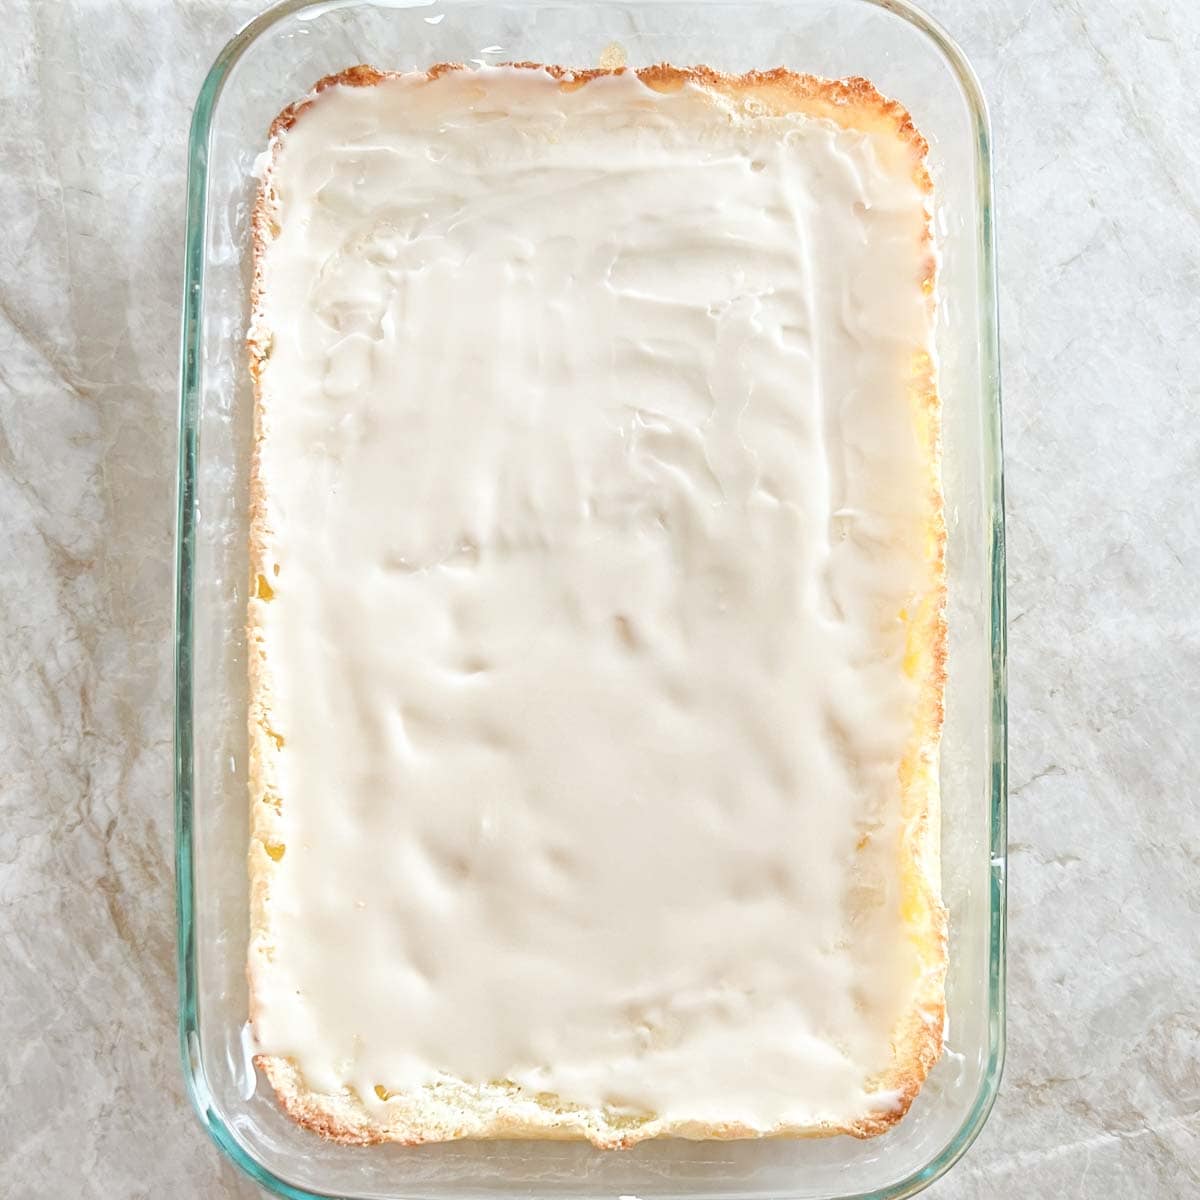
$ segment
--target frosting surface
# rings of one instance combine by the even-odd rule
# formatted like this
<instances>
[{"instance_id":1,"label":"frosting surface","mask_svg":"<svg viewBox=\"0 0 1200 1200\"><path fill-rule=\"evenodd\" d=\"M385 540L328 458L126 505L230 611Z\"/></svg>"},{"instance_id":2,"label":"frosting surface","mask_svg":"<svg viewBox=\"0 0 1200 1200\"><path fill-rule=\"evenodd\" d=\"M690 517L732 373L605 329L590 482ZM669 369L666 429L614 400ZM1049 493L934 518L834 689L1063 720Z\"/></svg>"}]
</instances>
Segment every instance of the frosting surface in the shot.
<instances>
[{"instance_id":1,"label":"frosting surface","mask_svg":"<svg viewBox=\"0 0 1200 1200\"><path fill-rule=\"evenodd\" d=\"M844 1122L895 1100L873 1081L891 1065L893 1029L912 1003L918 960L901 917L899 765L912 737L918 687L906 665L905 612L929 593L930 461L909 399L914 360L932 351L930 299L923 290L928 202L896 140L806 117L738 116L697 86L659 95L628 74L567 91L543 73L494 69L326 90L282 138L270 169L277 230L262 259L259 479L264 518L258 600L275 754L268 922L253 935L255 1030L260 1051L292 1057L318 1092L352 1087L365 1102L444 1079L506 1081L580 1105L759 1128Z\"/></svg>"}]
</instances>

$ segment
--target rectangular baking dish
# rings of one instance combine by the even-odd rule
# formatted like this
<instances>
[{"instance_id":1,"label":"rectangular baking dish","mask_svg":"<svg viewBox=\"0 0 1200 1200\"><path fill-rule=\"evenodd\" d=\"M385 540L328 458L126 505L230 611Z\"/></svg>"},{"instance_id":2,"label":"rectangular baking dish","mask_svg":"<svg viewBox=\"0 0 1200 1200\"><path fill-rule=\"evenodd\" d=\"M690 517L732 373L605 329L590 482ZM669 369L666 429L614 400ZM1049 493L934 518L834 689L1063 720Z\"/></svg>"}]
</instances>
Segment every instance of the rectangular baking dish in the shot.
<instances>
[{"instance_id":1,"label":"rectangular baking dish","mask_svg":"<svg viewBox=\"0 0 1200 1200\"><path fill-rule=\"evenodd\" d=\"M903 1197L918 1192L962 1155L985 1121L998 1085L1003 1049L1005 797L1004 569L999 397L988 125L977 83L959 51L931 21L901 0L288 0L247 25L223 50L204 81L192 123L182 352L176 616L176 802L181 1046L189 1096L212 1139L250 1176L282 1196L454 1200L463 1197ZM937 341L943 395L951 648L942 765L943 887L950 914L947 1049L904 1122L881 1138L725 1143L653 1142L625 1152L600 1152L584 1144L480 1143L362 1149L328 1144L285 1118L251 1061L244 968L248 919L244 623L247 575L247 487L252 397L245 359L254 168L272 118L323 75L363 61L389 70L424 68L438 62L540 61L590 67L615 42L633 67L661 61L736 71L777 66L834 77L864 75L907 106L927 139L937 195L935 228L943 263Z\"/></svg>"}]
</instances>

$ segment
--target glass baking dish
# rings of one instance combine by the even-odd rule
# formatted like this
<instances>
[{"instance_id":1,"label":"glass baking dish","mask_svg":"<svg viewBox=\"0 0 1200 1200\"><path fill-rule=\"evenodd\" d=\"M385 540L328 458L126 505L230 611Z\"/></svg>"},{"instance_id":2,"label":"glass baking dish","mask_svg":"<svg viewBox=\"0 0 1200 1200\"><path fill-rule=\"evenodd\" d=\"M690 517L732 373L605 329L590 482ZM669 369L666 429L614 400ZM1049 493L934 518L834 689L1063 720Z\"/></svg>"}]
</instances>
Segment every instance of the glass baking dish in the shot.
<instances>
[{"instance_id":1,"label":"glass baking dish","mask_svg":"<svg viewBox=\"0 0 1200 1200\"><path fill-rule=\"evenodd\" d=\"M899 0L291 0L249 23L219 55L200 92L191 131L182 357L176 628L176 816L182 1055L188 1088L199 1117L218 1145L253 1178L283 1196L365 1198L555 1197L899 1197L912 1195L950 1167L980 1130L996 1094L1003 1052L1005 793L1004 570L999 398L988 124L978 86L962 55L935 24ZM423 68L438 62L544 61L579 67L594 65L612 42L622 47L632 67L662 61L736 71L780 65L832 77L863 75L906 105L929 142L942 270L937 339L943 393L951 645L942 766L943 885L951 922L947 1048L906 1119L883 1137L727 1143L652 1142L624 1152L602 1152L580 1143L499 1142L361 1149L326 1143L284 1117L251 1062L244 969L248 921L244 618L247 575L247 486L252 398L245 358L254 167L273 116L326 74L360 62L391 69Z\"/></svg>"}]
</instances>

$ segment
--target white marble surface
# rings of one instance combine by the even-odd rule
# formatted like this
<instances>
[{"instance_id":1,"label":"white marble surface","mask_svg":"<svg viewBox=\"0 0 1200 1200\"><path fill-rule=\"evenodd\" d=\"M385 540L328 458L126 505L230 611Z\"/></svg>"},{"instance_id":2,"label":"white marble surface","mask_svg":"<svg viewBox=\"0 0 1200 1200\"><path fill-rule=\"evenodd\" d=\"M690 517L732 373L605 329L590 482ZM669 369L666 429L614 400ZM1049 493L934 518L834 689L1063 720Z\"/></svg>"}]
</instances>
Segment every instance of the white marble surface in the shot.
<instances>
[{"instance_id":1,"label":"white marble surface","mask_svg":"<svg viewBox=\"0 0 1200 1200\"><path fill-rule=\"evenodd\" d=\"M1195 80L1200 63L1200 10L1185 0L930 0L975 62L992 105L997 160L1009 509L1011 647L1010 1046L1006 1079L992 1120L964 1162L926 1194L941 1199L1012 1195L1133 1199L1200 1195L1200 614L1200 158L1195 151ZM185 1104L176 1051L172 870L170 637L177 338L187 117L206 67L254 4L139 0L3 0L0 66L0 550L4 567L0 598L0 1194L19 1200L55 1197L240 1200L257 1194L210 1146Z\"/></svg>"}]
</instances>

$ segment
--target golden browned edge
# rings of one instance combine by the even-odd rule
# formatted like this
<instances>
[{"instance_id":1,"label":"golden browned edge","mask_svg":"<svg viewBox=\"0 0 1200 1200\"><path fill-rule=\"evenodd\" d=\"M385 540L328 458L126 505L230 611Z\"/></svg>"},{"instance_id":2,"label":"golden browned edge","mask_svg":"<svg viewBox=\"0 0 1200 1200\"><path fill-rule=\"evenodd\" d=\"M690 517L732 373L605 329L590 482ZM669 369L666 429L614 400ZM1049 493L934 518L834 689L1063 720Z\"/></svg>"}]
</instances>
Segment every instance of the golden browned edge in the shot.
<instances>
[{"instance_id":1,"label":"golden browned edge","mask_svg":"<svg viewBox=\"0 0 1200 1200\"><path fill-rule=\"evenodd\" d=\"M930 509L927 531L934 586L904 618L909 642L905 666L921 684L914 730L899 770L903 828L901 840L902 917L917 950L921 975L912 1009L900 1020L893 1038L895 1065L870 1083L873 1089L896 1092L894 1110L868 1115L849 1125L781 1126L768 1136L815 1137L844 1133L865 1139L886 1131L904 1116L942 1050L948 917L940 898L940 834L938 755L943 716L946 659L944 507L940 476L940 406L934 364L928 355L917 356L910 394L919 434L928 446ZM391 1141L410 1145L463 1138L586 1139L601 1148L627 1147L650 1138L734 1139L763 1136L756 1130L734 1123L666 1122L653 1116L635 1117L567 1105L554 1096L532 1096L506 1080L476 1086L448 1080L409 1094L387 1094L387 1117L379 1121L350 1089L334 1096L309 1091L296 1065L285 1057L259 1054L254 1060L271 1082L284 1109L300 1124L334 1141L363 1145ZM279 571L268 550L270 529L260 469L260 448L267 426L259 375L270 352L270 333L261 326L262 263L265 250L277 231L270 171L266 171L252 217L254 260L251 325L247 343L255 396L253 450L250 477L250 585L248 609L251 944L247 969L252 1024L256 1019L256 975L271 953L265 932L272 865L285 853L278 821L281 804L274 765L284 739L270 726L271 686L263 645L262 614L273 593ZM891 132L912 154L914 179L927 194L933 190L925 164L927 145L903 106L882 96L867 79L828 80L781 69L728 76L704 66L681 68L660 64L635 71L642 83L659 92L677 91L689 83L714 91L746 116L800 113L833 121L842 127ZM309 95L282 110L270 128L272 157L279 151L279 138L327 87L371 86L400 74L358 65L319 80ZM522 61L507 65L550 73L567 92L627 68L574 70ZM924 238L928 251L920 282L933 310L937 265L928 224ZM429 82L464 66L443 62L426 72Z\"/></svg>"}]
</instances>

